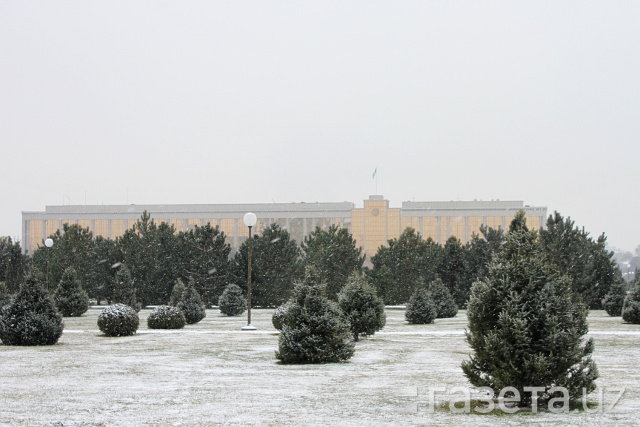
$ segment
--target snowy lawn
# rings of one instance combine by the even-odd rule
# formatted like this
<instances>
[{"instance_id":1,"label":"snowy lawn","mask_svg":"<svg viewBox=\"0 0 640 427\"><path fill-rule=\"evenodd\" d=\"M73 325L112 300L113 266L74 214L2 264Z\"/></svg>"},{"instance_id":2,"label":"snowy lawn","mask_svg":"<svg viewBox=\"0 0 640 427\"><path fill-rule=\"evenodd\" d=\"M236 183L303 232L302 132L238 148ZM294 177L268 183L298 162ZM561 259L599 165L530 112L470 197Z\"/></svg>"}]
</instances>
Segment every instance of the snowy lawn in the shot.
<instances>
[{"instance_id":1,"label":"snowy lawn","mask_svg":"<svg viewBox=\"0 0 640 427\"><path fill-rule=\"evenodd\" d=\"M568 414L549 413L506 415L453 414L443 410L430 411L427 391L433 387L468 386L459 364L469 353L464 334L466 315L461 311L455 319L439 319L432 325L409 325L404 322L404 310L387 310L387 326L374 336L357 343L355 356L348 363L319 365L279 365L274 356L278 338L271 324L271 310L253 310L255 332L240 332L247 316L228 318L211 309L203 321L180 330L146 330L146 319L151 310L140 311L141 329L132 337L110 338L102 336L96 326L99 309L91 309L84 317L65 319L65 332L57 345L45 347L12 347L0 345L0 425L120 425L166 424L343 425L485 425L530 423L556 425L630 425L640 422L640 326L622 324L620 318L610 318L602 311L593 311L589 317L591 332L596 342L595 358L600 370L598 385L606 390L605 403L612 402L619 387L626 387L626 392L614 410L596 414L574 411Z\"/></svg>"}]
</instances>

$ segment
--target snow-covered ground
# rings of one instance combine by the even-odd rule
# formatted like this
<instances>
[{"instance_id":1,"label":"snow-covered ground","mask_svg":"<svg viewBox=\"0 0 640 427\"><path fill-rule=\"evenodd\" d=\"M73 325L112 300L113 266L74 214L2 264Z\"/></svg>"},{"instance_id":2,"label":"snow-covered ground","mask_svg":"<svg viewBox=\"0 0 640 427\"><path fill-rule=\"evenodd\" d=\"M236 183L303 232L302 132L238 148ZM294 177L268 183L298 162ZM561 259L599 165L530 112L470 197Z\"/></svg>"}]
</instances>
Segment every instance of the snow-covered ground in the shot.
<instances>
[{"instance_id":1,"label":"snow-covered ground","mask_svg":"<svg viewBox=\"0 0 640 427\"><path fill-rule=\"evenodd\" d=\"M435 387L469 386L459 366L469 351L463 333L466 323L464 311L453 319L440 319L431 325L406 325L403 310L387 310L387 326L375 336L357 343L355 356L348 363L319 365L279 365L274 356L278 338L271 324L271 310L253 310L253 323L259 330L255 332L242 332L247 317L228 318L211 309L203 321L182 330L161 331L145 329L149 309L141 312L141 330L133 337L112 338L102 337L95 324L100 310L93 309L80 319L65 318L65 332L57 345L45 347L12 347L0 345L0 424L8 425L235 425L519 425L524 423L558 425L638 425L640 409L640 326L622 324L620 318L611 318L601 311L592 312L589 319L596 345L595 358L600 370L599 386L605 390L605 403L614 399L616 389L627 388L618 406L599 415L573 411L567 414L538 413L502 416L453 413L429 410L428 391Z\"/></svg>"}]
</instances>

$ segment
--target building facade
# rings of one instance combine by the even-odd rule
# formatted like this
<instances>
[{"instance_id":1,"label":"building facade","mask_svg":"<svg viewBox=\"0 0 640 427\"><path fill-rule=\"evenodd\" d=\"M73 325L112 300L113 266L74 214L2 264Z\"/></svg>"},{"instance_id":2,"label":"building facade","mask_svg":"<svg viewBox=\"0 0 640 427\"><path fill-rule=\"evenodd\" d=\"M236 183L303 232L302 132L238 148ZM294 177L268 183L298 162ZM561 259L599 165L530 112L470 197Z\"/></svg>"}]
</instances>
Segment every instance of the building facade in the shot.
<instances>
[{"instance_id":1,"label":"building facade","mask_svg":"<svg viewBox=\"0 0 640 427\"><path fill-rule=\"evenodd\" d=\"M369 258L375 254L379 246L386 244L388 239L397 238L407 226L414 228L425 237L443 244L452 235L466 243L474 233L478 234L481 225L505 229L520 209L526 211L527 223L530 228L539 228L544 226L548 208L524 205L522 201L461 201L439 202L403 202L400 208L389 207L389 201L380 195L372 195L358 209L352 202L328 203L215 204L151 205L80 205L46 206L45 211L35 212L22 212L22 238L23 250L30 254L50 235L61 229L64 223L75 224L89 228L94 235L114 239L121 235L137 221L145 210L155 221L171 223L178 231L186 231L197 225L211 224L220 228L227 236L232 248L238 248L247 236L247 228L241 220L245 212L254 212L259 219L254 231L258 233L273 222L288 230L296 241L301 242L305 236L317 227L326 228L334 224L348 229Z\"/></svg>"}]
</instances>

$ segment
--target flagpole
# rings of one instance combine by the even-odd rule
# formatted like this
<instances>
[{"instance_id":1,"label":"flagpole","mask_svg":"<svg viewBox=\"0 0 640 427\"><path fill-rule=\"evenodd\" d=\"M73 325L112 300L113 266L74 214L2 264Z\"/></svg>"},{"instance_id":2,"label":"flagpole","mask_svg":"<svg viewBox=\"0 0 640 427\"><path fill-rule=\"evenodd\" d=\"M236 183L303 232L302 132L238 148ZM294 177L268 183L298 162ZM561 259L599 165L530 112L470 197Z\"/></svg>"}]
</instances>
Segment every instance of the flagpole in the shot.
<instances>
[{"instance_id":1,"label":"flagpole","mask_svg":"<svg viewBox=\"0 0 640 427\"><path fill-rule=\"evenodd\" d=\"M374 170L373 174L372 176L375 182L375 193L377 196L378 192L378 183L377 170L377 166Z\"/></svg>"}]
</instances>

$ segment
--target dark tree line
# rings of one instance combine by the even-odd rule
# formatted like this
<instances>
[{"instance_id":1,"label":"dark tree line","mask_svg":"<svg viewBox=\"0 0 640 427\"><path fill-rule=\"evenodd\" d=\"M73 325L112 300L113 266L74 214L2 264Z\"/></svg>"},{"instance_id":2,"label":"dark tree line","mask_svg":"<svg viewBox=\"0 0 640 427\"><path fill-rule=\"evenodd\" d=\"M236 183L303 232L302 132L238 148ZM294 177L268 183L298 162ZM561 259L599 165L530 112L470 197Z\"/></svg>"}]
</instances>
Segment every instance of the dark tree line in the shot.
<instances>
[{"instance_id":1,"label":"dark tree line","mask_svg":"<svg viewBox=\"0 0 640 427\"><path fill-rule=\"evenodd\" d=\"M52 248L40 246L30 258L21 255L19 244L13 244L14 252L21 256L24 262L21 272L11 283L19 283L27 270L27 260L31 260L29 272L40 280L50 292L56 289L67 267L73 268L82 287L98 304L102 302L110 303L134 295L138 306L167 304L177 282L192 282L206 305L216 304L228 284L235 283L246 293L247 279L247 241L233 254L225 233L209 224L178 233L173 226L164 222L156 223L146 211L137 222L121 236L113 240L93 236L89 229L76 225L64 224L63 229L50 236L53 241ZM289 233L276 224L272 224L261 233L253 235L252 306L277 307L290 297L295 283L301 279L305 265L314 264L325 282L331 283L330 294L334 301L352 271L361 271L364 258L351 235L346 229L332 226L325 230L318 228L305 238L301 245L292 239ZM15 292L17 284L8 289ZM3 255L1 262L9 258ZM1 273L11 268L2 268Z\"/></svg>"},{"instance_id":2,"label":"dark tree line","mask_svg":"<svg viewBox=\"0 0 640 427\"><path fill-rule=\"evenodd\" d=\"M458 238L450 237L443 246L435 242L430 238L425 239L412 228L408 228L396 239L388 240L388 246L382 246L371 260L373 267L368 272L379 294L387 305L406 304L417 288L423 288L437 278L441 279L455 300L456 304L460 307L466 306L472 283L486 276L487 266L493 253L502 246L503 232L482 226L480 236L476 235L464 246Z\"/></svg>"},{"instance_id":3,"label":"dark tree line","mask_svg":"<svg viewBox=\"0 0 640 427\"><path fill-rule=\"evenodd\" d=\"M28 272L40 280L51 293L57 287L66 268L73 267L84 290L99 303L112 301L117 272L126 265L139 306L167 304L177 280L187 283L191 280L207 306L215 304L227 285L235 282L246 294L248 240L233 254L224 232L209 224L178 233L173 226L164 222L156 223L146 211L137 222L121 236L114 240L93 236L89 229L76 225L64 224L63 229L50 236L55 243L52 248L40 247L30 257L22 256L19 245L6 238L0 240L0 279L8 293L14 293ZM416 289L422 288L439 278L462 309L466 306L473 283L486 277L491 259L504 244L505 234L503 230L484 227L465 244L453 236L442 245L424 237L409 227L398 238L389 240L387 246L381 246L371 260L372 267L364 269L376 291L387 305L406 304ZM363 271L364 255L348 230L335 226L326 229L316 228L300 244L292 239L289 233L274 223L253 237L252 306L277 307L291 297L294 283L302 279L305 266L314 265L322 281L328 284L327 296L334 301L353 271ZM543 253L564 273L570 277L574 297L592 308L602 308L602 300L621 279L620 271L607 248L604 234L596 239L556 212L548 218L546 230L537 231Z\"/></svg>"},{"instance_id":4,"label":"dark tree line","mask_svg":"<svg viewBox=\"0 0 640 427\"><path fill-rule=\"evenodd\" d=\"M466 307L473 283L486 277L491 259L505 243L506 235L502 230L481 226L479 235L473 235L472 239L464 245L456 237L450 237L442 247L429 238L424 240L421 235L411 228L406 229L399 238L388 240L388 246L381 247L371 260L373 267L368 273L385 303L393 305L406 303L415 290L439 277L454 297L458 307ZM540 239L541 250L550 262L570 278L572 294L577 301L585 303L590 309L601 309L603 298L623 280L612 253L606 249L606 238L604 234L594 239L583 229L578 228L570 218L564 218L557 212L549 216L545 229L534 231ZM512 223L512 227L526 227L524 215L515 218L523 224Z\"/></svg>"}]
</instances>

